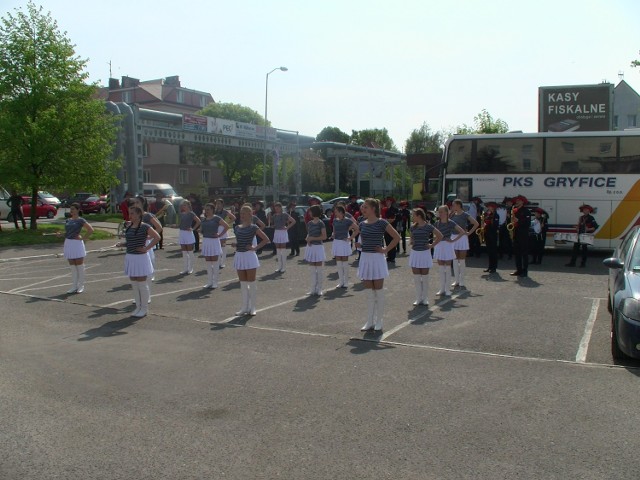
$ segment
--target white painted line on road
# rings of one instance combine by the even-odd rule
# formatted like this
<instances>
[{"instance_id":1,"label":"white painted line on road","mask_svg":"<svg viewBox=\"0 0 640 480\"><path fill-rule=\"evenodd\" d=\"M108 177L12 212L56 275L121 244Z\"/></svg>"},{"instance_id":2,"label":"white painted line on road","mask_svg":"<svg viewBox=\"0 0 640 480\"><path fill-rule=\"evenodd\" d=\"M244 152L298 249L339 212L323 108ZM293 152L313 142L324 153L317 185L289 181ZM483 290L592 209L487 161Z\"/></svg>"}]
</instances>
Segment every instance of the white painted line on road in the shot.
<instances>
[{"instance_id":1,"label":"white painted line on road","mask_svg":"<svg viewBox=\"0 0 640 480\"><path fill-rule=\"evenodd\" d=\"M407 326L433 312L440 310L442 306L459 297L461 295L457 294L449 297L444 297L439 301L435 303L433 308L427 308L421 313L417 315L398 325L390 330L384 332L379 341L384 341L390 336L396 333Z\"/></svg>"},{"instance_id":2,"label":"white painted line on road","mask_svg":"<svg viewBox=\"0 0 640 480\"><path fill-rule=\"evenodd\" d=\"M68 269L65 274L52 277L48 278L45 280L26 285L24 285L8 291L8 293L15 293L22 292L30 290L35 290L38 288L32 288L57 279L64 278L69 276ZM93 268L99 265L93 265L91 266L86 266L86 270ZM50 288L49 286L44 288ZM68 284L63 284L66 285Z\"/></svg>"},{"instance_id":3,"label":"white painted line on road","mask_svg":"<svg viewBox=\"0 0 640 480\"><path fill-rule=\"evenodd\" d=\"M581 363L586 363L587 352L594 325L596 320L600 302L600 298L593 298L592 301L591 311L586 323L584 332L576 356L576 362Z\"/></svg>"}]
</instances>

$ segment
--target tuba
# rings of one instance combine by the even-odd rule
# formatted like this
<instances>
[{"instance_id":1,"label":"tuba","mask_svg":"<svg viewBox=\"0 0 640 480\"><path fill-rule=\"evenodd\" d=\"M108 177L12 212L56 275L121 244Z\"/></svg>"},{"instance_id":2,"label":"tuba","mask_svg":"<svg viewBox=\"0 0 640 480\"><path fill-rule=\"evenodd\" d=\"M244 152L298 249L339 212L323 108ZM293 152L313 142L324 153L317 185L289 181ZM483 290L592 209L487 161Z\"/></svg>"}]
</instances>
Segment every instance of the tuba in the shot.
<instances>
[{"instance_id":1,"label":"tuba","mask_svg":"<svg viewBox=\"0 0 640 480\"><path fill-rule=\"evenodd\" d=\"M484 210L481 214L480 219L480 226L477 228L475 233L478 235L479 241L481 245L485 243L485 215Z\"/></svg>"}]
</instances>

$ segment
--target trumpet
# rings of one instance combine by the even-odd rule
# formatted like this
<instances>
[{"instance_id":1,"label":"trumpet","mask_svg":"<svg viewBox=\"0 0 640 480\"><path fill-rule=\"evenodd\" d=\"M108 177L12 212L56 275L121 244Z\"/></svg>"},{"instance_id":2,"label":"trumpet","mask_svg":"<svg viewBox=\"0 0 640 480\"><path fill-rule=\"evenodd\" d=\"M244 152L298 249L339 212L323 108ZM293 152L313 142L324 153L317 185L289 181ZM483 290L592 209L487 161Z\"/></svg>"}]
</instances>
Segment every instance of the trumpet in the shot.
<instances>
[{"instance_id":1,"label":"trumpet","mask_svg":"<svg viewBox=\"0 0 640 480\"><path fill-rule=\"evenodd\" d=\"M480 226L477 228L475 233L478 235L479 241L481 245L485 243L485 216L484 212L482 212L480 218Z\"/></svg>"}]
</instances>

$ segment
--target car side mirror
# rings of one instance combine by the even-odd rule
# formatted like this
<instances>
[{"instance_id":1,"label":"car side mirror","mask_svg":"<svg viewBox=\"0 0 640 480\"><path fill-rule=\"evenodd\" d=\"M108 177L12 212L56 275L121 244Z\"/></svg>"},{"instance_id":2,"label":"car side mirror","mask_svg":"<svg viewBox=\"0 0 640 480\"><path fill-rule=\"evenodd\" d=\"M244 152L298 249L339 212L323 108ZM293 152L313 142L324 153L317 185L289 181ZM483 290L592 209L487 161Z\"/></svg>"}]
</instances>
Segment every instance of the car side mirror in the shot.
<instances>
[{"instance_id":1,"label":"car side mirror","mask_svg":"<svg viewBox=\"0 0 640 480\"><path fill-rule=\"evenodd\" d=\"M603 264L607 267L611 269L622 269L624 266L620 259L616 257L611 257L604 260L603 259Z\"/></svg>"}]
</instances>

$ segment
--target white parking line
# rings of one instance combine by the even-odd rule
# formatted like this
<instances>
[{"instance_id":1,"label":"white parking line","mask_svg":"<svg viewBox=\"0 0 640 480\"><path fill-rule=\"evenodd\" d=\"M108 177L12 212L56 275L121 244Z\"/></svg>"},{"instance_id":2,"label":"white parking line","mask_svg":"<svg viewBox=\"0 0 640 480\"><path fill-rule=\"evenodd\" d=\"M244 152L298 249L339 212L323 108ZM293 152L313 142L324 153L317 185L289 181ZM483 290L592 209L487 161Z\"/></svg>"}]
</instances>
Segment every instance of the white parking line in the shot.
<instances>
[{"instance_id":1,"label":"white parking line","mask_svg":"<svg viewBox=\"0 0 640 480\"><path fill-rule=\"evenodd\" d=\"M587 320L582 338L577 352L575 361L578 363L585 363L589 344L599 307L600 302L601 298L592 298L592 304L590 314Z\"/></svg>"}]
</instances>

